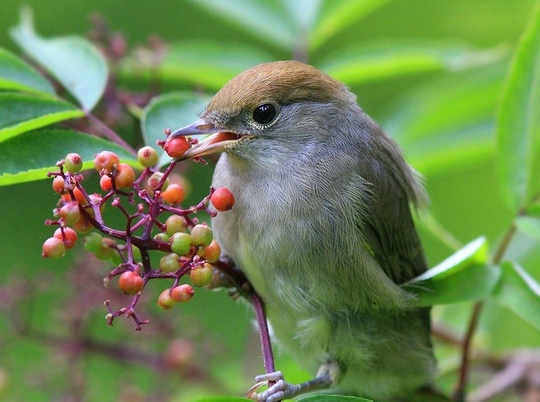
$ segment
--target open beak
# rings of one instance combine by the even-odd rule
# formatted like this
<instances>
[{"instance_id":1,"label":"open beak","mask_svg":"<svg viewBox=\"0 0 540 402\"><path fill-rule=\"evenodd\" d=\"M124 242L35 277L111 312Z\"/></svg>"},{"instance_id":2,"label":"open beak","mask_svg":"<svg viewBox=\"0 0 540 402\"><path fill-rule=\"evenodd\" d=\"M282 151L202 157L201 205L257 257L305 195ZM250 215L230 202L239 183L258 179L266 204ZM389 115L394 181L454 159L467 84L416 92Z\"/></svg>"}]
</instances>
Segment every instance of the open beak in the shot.
<instances>
[{"instance_id":1,"label":"open beak","mask_svg":"<svg viewBox=\"0 0 540 402\"><path fill-rule=\"evenodd\" d=\"M244 139L251 138L251 135L245 135L228 132L219 132L217 128L212 124L207 122L203 119L199 119L191 124L176 130L168 138L172 138L180 136L193 136L205 134L212 134L191 147L180 159L187 159L199 157L213 153L220 152L233 147L239 142Z\"/></svg>"}]
</instances>

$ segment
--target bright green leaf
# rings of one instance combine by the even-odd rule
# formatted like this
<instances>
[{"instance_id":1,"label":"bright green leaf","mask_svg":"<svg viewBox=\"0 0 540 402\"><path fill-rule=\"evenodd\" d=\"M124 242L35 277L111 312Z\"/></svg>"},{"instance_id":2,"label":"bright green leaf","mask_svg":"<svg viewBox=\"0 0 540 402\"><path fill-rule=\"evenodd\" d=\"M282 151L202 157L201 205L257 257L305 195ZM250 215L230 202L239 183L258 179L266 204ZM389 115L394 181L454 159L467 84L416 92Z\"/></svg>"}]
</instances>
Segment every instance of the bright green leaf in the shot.
<instances>
[{"instance_id":1,"label":"bright green leaf","mask_svg":"<svg viewBox=\"0 0 540 402\"><path fill-rule=\"evenodd\" d=\"M85 38L73 36L45 39L36 34L33 24L31 12L27 9L21 13L21 22L10 30L10 34L20 47L55 77L77 100L85 111L89 112L97 103L101 97L105 89L108 77L108 69L106 61L102 54L89 42Z\"/></svg>"},{"instance_id":2,"label":"bright green leaf","mask_svg":"<svg viewBox=\"0 0 540 402\"><path fill-rule=\"evenodd\" d=\"M538 155L538 140L540 136L540 5L533 16L520 41L513 60L502 95L499 107L497 126L497 145L499 180L504 199L508 207L515 211L524 206L533 192L538 190L536 186L539 175L535 159Z\"/></svg>"},{"instance_id":3,"label":"bright green leaf","mask_svg":"<svg viewBox=\"0 0 540 402\"><path fill-rule=\"evenodd\" d=\"M221 20L229 21L235 27L242 30L248 34L261 40L273 46L278 46L285 49L293 50L295 46L297 35L293 22L283 6L281 1L277 0L254 1L250 0L190 0L192 4L209 12L217 16ZM225 49L230 50L228 46Z\"/></svg>"},{"instance_id":4,"label":"bright green leaf","mask_svg":"<svg viewBox=\"0 0 540 402\"><path fill-rule=\"evenodd\" d=\"M421 275L407 283L413 283L423 281L430 279L440 280L452 275L472 265L481 264L479 265L487 264L488 261L489 251L487 240L485 237L481 237L472 241L466 245L436 266L430 269Z\"/></svg>"},{"instance_id":5,"label":"bright green leaf","mask_svg":"<svg viewBox=\"0 0 540 402\"><path fill-rule=\"evenodd\" d=\"M520 266L516 263L506 262L501 265L503 274L502 279L494 294L495 301L499 304L507 308L517 316L540 332L540 284L533 278Z\"/></svg>"},{"instance_id":6,"label":"bright green leaf","mask_svg":"<svg viewBox=\"0 0 540 402\"><path fill-rule=\"evenodd\" d=\"M330 395L315 395L302 398L297 401L299 402L373 402L367 399L352 396Z\"/></svg>"},{"instance_id":7,"label":"bright green leaf","mask_svg":"<svg viewBox=\"0 0 540 402\"><path fill-rule=\"evenodd\" d=\"M54 90L50 83L41 75L29 65L11 53L5 50L0 48L0 89L33 92L54 95Z\"/></svg>"},{"instance_id":8,"label":"bright green leaf","mask_svg":"<svg viewBox=\"0 0 540 402\"><path fill-rule=\"evenodd\" d=\"M75 152L80 154L84 162L84 169L92 168L94 155L98 152L105 150L109 150L118 154L122 161L130 164L135 167L141 167L131 154L122 147L108 141L89 135L67 130L53 129L44 129L42 130L29 132L0 143L0 185L8 185L45 179L49 171L55 170L57 161L63 159L68 152Z\"/></svg>"},{"instance_id":9,"label":"bright green leaf","mask_svg":"<svg viewBox=\"0 0 540 402\"><path fill-rule=\"evenodd\" d=\"M53 98L21 93L0 93L0 142L5 141L14 136L61 121L84 116L85 113L66 102Z\"/></svg>"},{"instance_id":10,"label":"bright green leaf","mask_svg":"<svg viewBox=\"0 0 540 402\"><path fill-rule=\"evenodd\" d=\"M438 71L456 71L491 63L500 58L503 53L503 49L494 49L486 51L479 51L465 46L431 42L389 42L382 42L358 44L351 48L346 48L338 52L330 54L318 62L318 67L337 79L350 85L376 81L399 76Z\"/></svg>"},{"instance_id":11,"label":"bright green leaf","mask_svg":"<svg viewBox=\"0 0 540 402\"><path fill-rule=\"evenodd\" d=\"M523 216L517 218L515 222L518 228L521 232L526 234L540 241L540 219L537 217Z\"/></svg>"},{"instance_id":12,"label":"bright green leaf","mask_svg":"<svg viewBox=\"0 0 540 402\"><path fill-rule=\"evenodd\" d=\"M432 269L406 283L403 287L417 296L411 301L411 305L420 306L451 303L485 299L491 294L500 277L500 269L488 265L488 246L485 238L481 237L471 242Z\"/></svg>"},{"instance_id":13,"label":"bright green leaf","mask_svg":"<svg viewBox=\"0 0 540 402\"><path fill-rule=\"evenodd\" d=\"M310 45L310 50L313 51L318 48L339 31L344 29L353 23L361 19L370 13L387 3L390 0L364 0L360 1L340 0L331 0L329 1L323 1L320 9L318 19L309 37ZM303 4L303 1L296 1L295 3Z\"/></svg>"},{"instance_id":14,"label":"bright green leaf","mask_svg":"<svg viewBox=\"0 0 540 402\"><path fill-rule=\"evenodd\" d=\"M162 62L156 66L150 62L146 64L140 58L128 60L122 67L122 76L148 80L158 78L166 82L186 82L202 86L206 89L220 89L223 85L237 74L254 65L272 60L272 56L265 52L248 46L228 45L207 41L194 40L171 44Z\"/></svg>"},{"instance_id":15,"label":"bright green leaf","mask_svg":"<svg viewBox=\"0 0 540 402\"><path fill-rule=\"evenodd\" d=\"M164 129L169 128L174 130L183 126L191 123L197 119L197 115L202 111L210 99L210 96L197 95L191 92L177 92L160 96L153 99L144 110L141 120L142 130L145 143L159 150L161 154L160 162L160 166L168 163L172 160L169 156L156 146L156 141L165 139Z\"/></svg>"}]
</instances>

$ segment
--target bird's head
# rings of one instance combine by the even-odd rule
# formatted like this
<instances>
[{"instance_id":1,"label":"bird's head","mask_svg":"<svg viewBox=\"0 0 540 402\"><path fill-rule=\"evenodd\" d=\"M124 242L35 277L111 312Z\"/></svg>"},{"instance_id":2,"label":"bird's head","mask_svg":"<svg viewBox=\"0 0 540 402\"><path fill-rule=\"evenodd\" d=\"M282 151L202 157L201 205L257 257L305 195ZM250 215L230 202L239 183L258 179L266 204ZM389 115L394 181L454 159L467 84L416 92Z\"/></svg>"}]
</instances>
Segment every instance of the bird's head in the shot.
<instances>
[{"instance_id":1,"label":"bird's head","mask_svg":"<svg viewBox=\"0 0 540 402\"><path fill-rule=\"evenodd\" d=\"M173 132L170 137L204 134L213 134L189 149L182 158L193 158L217 152L225 152L247 156L260 156L262 150L267 153L273 150L286 148L294 152L294 147L311 142L319 136L331 135L340 129L337 116L356 106L355 97L344 85L313 67L296 61L278 61L255 66L245 71L232 79L218 92L195 122Z\"/></svg>"}]
</instances>

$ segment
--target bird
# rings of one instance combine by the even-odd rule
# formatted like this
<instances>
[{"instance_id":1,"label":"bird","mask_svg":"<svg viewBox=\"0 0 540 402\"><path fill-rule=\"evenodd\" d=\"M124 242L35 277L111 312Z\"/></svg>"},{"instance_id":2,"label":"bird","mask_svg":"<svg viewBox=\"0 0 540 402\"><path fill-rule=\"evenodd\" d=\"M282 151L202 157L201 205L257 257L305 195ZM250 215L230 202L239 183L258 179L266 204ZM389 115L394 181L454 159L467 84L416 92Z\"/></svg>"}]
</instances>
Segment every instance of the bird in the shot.
<instances>
[{"instance_id":1,"label":"bird","mask_svg":"<svg viewBox=\"0 0 540 402\"><path fill-rule=\"evenodd\" d=\"M409 306L415 296L400 286L427 270L426 258L413 220L414 211L428 203L421 176L405 162L401 149L358 104L355 96L347 86L314 67L298 61L286 60L256 65L234 77L219 90L194 122L173 132L170 137L212 134L186 151L185 159L220 153L214 172L212 186L229 188L237 201L231 210L218 213L212 220L214 235L222 250L222 256L234 262L263 301L275 342L316 377L302 385L287 383L280 371L256 378L279 382L254 397L261 401L274 402L322 387L341 394L371 398L376 401L412 401L416 392L433 390L436 368L430 331L430 308Z\"/></svg>"}]
</instances>

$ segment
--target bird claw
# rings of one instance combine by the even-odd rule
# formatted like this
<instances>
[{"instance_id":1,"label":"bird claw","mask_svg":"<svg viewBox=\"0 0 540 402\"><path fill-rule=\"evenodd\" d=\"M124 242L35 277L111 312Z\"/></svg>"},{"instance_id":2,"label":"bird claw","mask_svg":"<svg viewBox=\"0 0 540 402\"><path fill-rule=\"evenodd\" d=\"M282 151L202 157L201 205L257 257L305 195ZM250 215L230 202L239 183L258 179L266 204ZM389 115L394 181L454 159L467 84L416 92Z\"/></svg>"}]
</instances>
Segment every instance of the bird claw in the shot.
<instances>
[{"instance_id":1,"label":"bird claw","mask_svg":"<svg viewBox=\"0 0 540 402\"><path fill-rule=\"evenodd\" d=\"M275 372L256 376L255 378L256 384L250 388L246 394L246 398L250 399L257 402L277 402L287 398L291 398L297 395L301 389L300 385L290 384L285 381L281 372L277 371ZM260 393L255 392L262 386L267 385L270 382L276 382L266 390Z\"/></svg>"}]
</instances>

